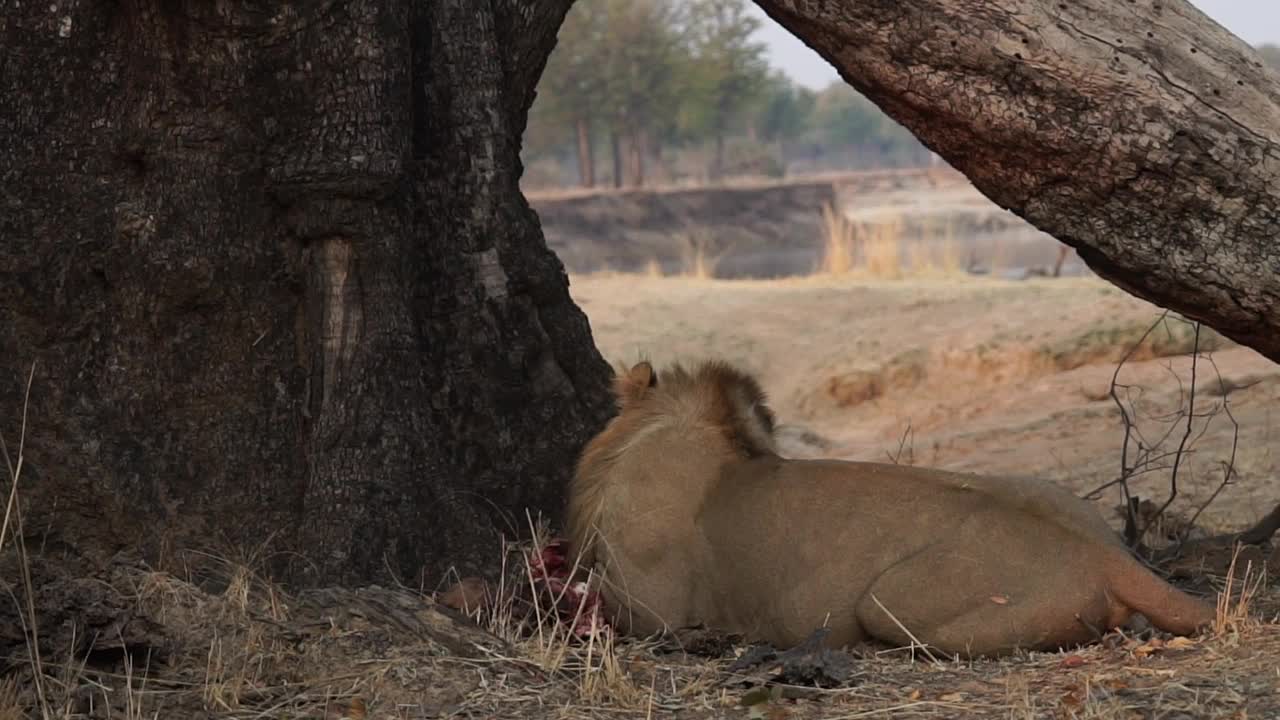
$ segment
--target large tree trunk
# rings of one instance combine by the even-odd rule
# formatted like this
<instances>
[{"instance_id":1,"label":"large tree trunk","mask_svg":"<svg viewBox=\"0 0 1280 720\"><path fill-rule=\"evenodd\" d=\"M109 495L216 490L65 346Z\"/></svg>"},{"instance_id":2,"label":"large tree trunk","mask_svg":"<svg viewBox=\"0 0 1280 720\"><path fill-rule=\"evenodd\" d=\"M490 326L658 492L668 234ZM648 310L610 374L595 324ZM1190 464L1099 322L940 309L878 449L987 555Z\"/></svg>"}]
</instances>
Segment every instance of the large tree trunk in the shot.
<instances>
[{"instance_id":1,"label":"large tree trunk","mask_svg":"<svg viewBox=\"0 0 1280 720\"><path fill-rule=\"evenodd\" d=\"M766 12L829 60L845 79L971 179L984 194L1072 247L1095 272L1134 294L1197 319L1280 362L1280 82L1251 48L1183 0L1079 0L867 0L819 3L796 0L756 0Z\"/></svg>"},{"instance_id":2,"label":"large tree trunk","mask_svg":"<svg viewBox=\"0 0 1280 720\"><path fill-rule=\"evenodd\" d=\"M27 367L37 360L27 441L27 529L45 539L105 551L139 543L162 564L181 546L264 547L297 582L342 582L387 577L433 586L450 564L470 573L499 560L495 535L525 528L524 508L556 515L577 450L606 417L608 368L595 351L585 317L570 300L565 275L517 187L519 141L538 78L569 2L345 1L288 5L124 0L118 2L10 3L0 16L0 238L0 429L13 449Z\"/></svg>"}]
</instances>

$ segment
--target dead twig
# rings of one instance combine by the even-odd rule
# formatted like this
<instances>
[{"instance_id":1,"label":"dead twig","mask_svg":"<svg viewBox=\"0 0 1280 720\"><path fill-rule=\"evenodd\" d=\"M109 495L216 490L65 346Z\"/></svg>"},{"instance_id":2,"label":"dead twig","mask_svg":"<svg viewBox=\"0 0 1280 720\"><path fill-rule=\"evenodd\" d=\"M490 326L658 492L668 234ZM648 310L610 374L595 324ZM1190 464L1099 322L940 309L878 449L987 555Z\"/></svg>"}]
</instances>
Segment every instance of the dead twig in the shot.
<instances>
[{"instance_id":1,"label":"dead twig","mask_svg":"<svg viewBox=\"0 0 1280 720\"><path fill-rule=\"evenodd\" d=\"M927 646L923 643L892 614L878 599L873 592L870 596L873 601L890 619L912 642L912 652L918 646L923 654L927 657L935 664L940 666L943 664L929 650Z\"/></svg>"},{"instance_id":2,"label":"dead twig","mask_svg":"<svg viewBox=\"0 0 1280 720\"><path fill-rule=\"evenodd\" d=\"M1167 309L1160 316L1125 353L1117 364L1109 386L1109 394L1120 412L1124 432L1121 453L1121 469L1117 483L1121 490L1123 503L1126 509L1126 527L1136 527L1136 517L1134 513L1128 481L1135 469L1129 465L1129 449L1134 430L1133 420L1116 390L1121 386L1118 381L1121 370L1126 362L1153 331L1164 321L1168 314ZM1126 535L1126 541L1131 547L1137 539Z\"/></svg>"},{"instance_id":3,"label":"dead twig","mask_svg":"<svg viewBox=\"0 0 1280 720\"><path fill-rule=\"evenodd\" d=\"M1211 356L1207 356L1217 378L1222 399L1221 406L1232 426L1232 443L1229 459L1223 463L1223 479L1212 493L1194 512L1179 539L1178 545L1174 552L1176 556L1188 539L1191 530L1202 513L1236 477L1235 466L1239 440L1240 426L1230 408L1230 394L1232 390L1223 379L1220 371ZM1273 513L1277 524L1280 525L1280 506ZM1274 527L1266 534L1267 540L1275 531Z\"/></svg>"},{"instance_id":4,"label":"dead twig","mask_svg":"<svg viewBox=\"0 0 1280 720\"><path fill-rule=\"evenodd\" d=\"M1170 362L1163 365L1177 386L1177 407L1165 412L1158 403L1144 403L1145 388L1121 382L1120 375L1125 365L1162 324L1171 336L1169 311L1164 311L1126 351L1114 370L1108 392L1119 413L1123 433L1120 472L1116 478L1100 485L1083 496L1092 500L1108 488L1119 487L1121 493L1125 542L1132 549L1142 549L1148 533L1160 523L1179 496L1193 456L1199 452L1196 446L1208 433L1218 415L1225 414L1232 426L1233 438L1229 458L1222 463L1223 478L1218 486L1181 527L1171 527L1166 539L1182 544L1186 541L1202 513L1236 477L1235 466L1239 435L1239 423L1231 412L1228 387L1211 355L1201 353L1202 326L1199 322L1177 319L1191 327L1190 374L1186 382ZM1169 470L1169 492L1159 505L1148 512L1138 512L1144 506L1132 492L1132 482L1136 477ZM1217 392L1210 394L1223 397L1221 403L1213 402L1202 408L1202 359L1210 363L1218 379ZM1140 424L1147 421L1163 425L1163 431L1152 436ZM1176 445L1170 450L1162 449L1174 441L1177 432Z\"/></svg>"},{"instance_id":5,"label":"dead twig","mask_svg":"<svg viewBox=\"0 0 1280 720\"><path fill-rule=\"evenodd\" d=\"M893 453L886 451L886 454L894 465L901 464L901 459L905 450L908 456L907 465L914 465L914 433L912 425L909 421L900 439L897 450ZM910 446L907 445L910 440Z\"/></svg>"},{"instance_id":6,"label":"dead twig","mask_svg":"<svg viewBox=\"0 0 1280 720\"><path fill-rule=\"evenodd\" d=\"M1186 447L1193 430L1193 424L1195 412L1196 389L1201 323L1195 322L1194 339L1191 358L1190 383L1188 391L1188 411L1186 415L1186 425L1174 458L1174 462L1170 477L1170 494L1164 503L1153 516L1147 526L1138 533L1138 537L1142 537L1146 530L1160 518L1176 498L1178 494L1177 478Z\"/></svg>"}]
</instances>

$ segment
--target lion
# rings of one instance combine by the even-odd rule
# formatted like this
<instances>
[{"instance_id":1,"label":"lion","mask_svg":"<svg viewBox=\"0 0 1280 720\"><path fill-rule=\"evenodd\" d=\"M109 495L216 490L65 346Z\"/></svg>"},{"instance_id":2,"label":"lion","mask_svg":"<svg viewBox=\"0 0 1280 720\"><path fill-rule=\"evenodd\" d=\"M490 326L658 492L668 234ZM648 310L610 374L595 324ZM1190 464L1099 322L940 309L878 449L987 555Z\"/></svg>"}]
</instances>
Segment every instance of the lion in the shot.
<instances>
[{"instance_id":1,"label":"lion","mask_svg":"<svg viewBox=\"0 0 1280 720\"><path fill-rule=\"evenodd\" d=\"M722 361L709 360L688 369L677 364L659 375L647 361L618 374L613 385L619 412L584 448L570 484L566 521L574 561L598 574L608 618L621 633L645 636L702 627L790 649L824 626L829 647L874 640L902 647L917 642L955 656L1000 656L1019 650L1059 650L1088 643L1140 613L1162 631L1192 636L1214 621L1214 607L1166 583L1137 560L1093 506L1051 483L870 462L789 459L779 456L774 441L775 417L756 378Z\"/></svg>"}]
</instances>

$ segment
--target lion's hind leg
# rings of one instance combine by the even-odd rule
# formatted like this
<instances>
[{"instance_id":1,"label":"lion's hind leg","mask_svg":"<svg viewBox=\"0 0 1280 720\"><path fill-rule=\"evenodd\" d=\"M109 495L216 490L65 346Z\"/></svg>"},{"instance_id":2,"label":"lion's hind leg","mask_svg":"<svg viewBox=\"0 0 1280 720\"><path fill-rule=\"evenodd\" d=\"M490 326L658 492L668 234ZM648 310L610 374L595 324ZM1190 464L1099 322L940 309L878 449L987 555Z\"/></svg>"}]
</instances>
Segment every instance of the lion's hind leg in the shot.
<instances>
[{"instance_id":1,"label":"lion's hind leg","mask_svg":"<svg viewBox=\"0 0 1280 720\"><path fill-rule=\"evenodd\" d=\"M966 562L946 552L924 552L886 569L872 584L856 606L856 619L869 635L881 641L904 647L918 642L948 655L975 656L998 656L1022 649L1048 649L1079 644L1094 639L1098 631L1104 631L1111 605L1101 585L1086 578L1050 577L992 564Z\"/></svg>"}]
</instances>

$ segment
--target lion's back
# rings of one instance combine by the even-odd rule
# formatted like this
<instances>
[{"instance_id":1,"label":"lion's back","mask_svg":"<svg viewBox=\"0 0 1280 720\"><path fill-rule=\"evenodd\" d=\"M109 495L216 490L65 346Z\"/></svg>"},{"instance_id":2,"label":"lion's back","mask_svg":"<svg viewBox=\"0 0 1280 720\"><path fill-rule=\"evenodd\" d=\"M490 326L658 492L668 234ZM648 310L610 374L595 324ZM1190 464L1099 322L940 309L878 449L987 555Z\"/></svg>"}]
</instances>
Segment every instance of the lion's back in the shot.
<instances>
[{"instance_id":1,"label":"lion's back","mask_svg":"<svg viewBox=\"0 0 1280 720\"><path fill-rule=\"evenodd\" d=\"M826 545L852 542L861 549L891 542L929 542L974 514L1017 521L1017 525L1058 529L1095 542L1119 543L1119 537L1092 505L1056 483L1035 479L977 475L943 470L870 462L834 460L791 460L777 457L733 463L725 468L720 479L699 510L699 524L723 538L764 535L769 541Z\"/></svg>"}]
</instances>

